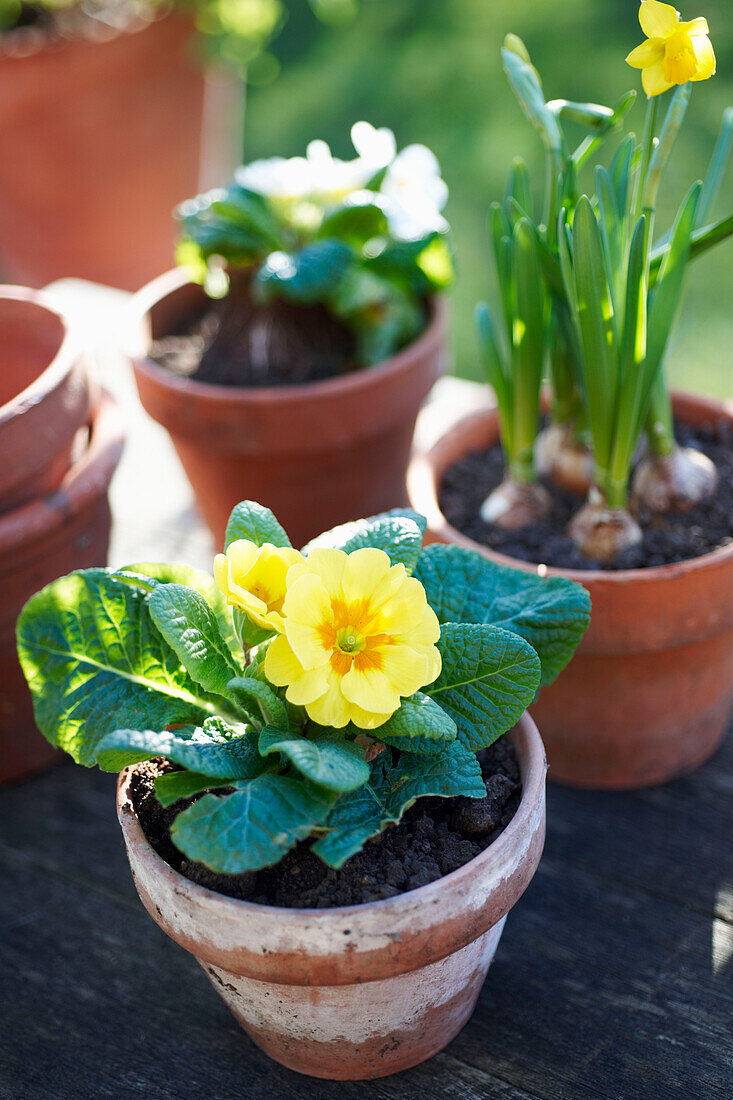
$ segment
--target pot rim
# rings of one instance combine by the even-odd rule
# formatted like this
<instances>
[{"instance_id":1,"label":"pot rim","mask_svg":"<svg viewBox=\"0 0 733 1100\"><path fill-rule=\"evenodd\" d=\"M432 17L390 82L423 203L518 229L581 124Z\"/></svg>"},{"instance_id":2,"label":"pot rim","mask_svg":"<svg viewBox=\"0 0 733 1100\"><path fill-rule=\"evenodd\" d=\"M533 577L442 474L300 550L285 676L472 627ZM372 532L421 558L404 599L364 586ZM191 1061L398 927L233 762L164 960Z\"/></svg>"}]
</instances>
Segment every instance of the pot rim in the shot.
<instances>
[{"instance_id":1,"label":"pot rim","mask_svg":"<svg viewBox=\"0 0 733 1100\"><path fill-rule=\"evenodd\" d=\"M214 904L225 909L233 917L246 917L255 913L277 918L280 925L308 929L327 924L333 919L355 919L367 913L378 913L396 917L436 898L447 887L459 887L487 868L493 861L498 867L502 865L501 855L510 851L515 837L529 827L536 806L543 796L548 767L545 750L537 727L529 712L525 711L514 728L505 734L524 747L526 763L522 771L522 797L513 818L496 840L466 864L430 883L390 898L349 906L335 906L321 909L311 908L293 908L261 904L231 897L200 885L187 878L173 868L153 849L143 831L128 795L130 777L135 764L119 772L117 788L117 813L127 846L139 848L150 869L163 876L172 883L181 882L194 902Z\"/></svg>"},{"instance_id":2,"label":"pot rim","mask_svg":"<svg viewBox=\"0 0 733 1100\"><path fill-rule=\"evenodd\" d=\"M55 317L61 324L63 333L61 342L54 356L43 370L25 388L14 395L11 399L0 406L0 427L15 418L29 406L33 406L45 395L58 385L65 375L69 373L82 355L82 346L74 328L68 318L44 292L12 284L0 284L0 300L18 302L35 307Z\"/></svg>"},{"instance_id":3,"label":"pot rim","mask_svg":"<svg viewBox=\"0 0 733 1100\"><path fill-rule=\"evenodd\" d=\"M733 542L684 561L659 566L622 570L565 569L517 559L474 541L449 523L441 509L438 498L438 485L449 464L469 452L462 450L454 458L451 444L462 436L467 427L488 420L498 420L498 410L496 406L465 414L426 451L413 456L408 469L407 482L411 506L426 517L429 530L450 543L475 550L501 565L546 577L564 577L586 586L622 586L642 581L663 582L700 570L706 569L733 558ZM725 418L733 425L733 401L715 398L675 389L672 393L673 406L689 401L711 415Z\"/></svg>"},{"instance_id":4,"label":"pot rim","mask_svg":"<svg viewBox=\"0 0 733 1100\"><path fill-rule=\"evenodd\" d=\"M121 25L114 25L90 16L88 23L73 33L67 35L55 34L47 29L35 27L9 28L0 34L0 64L4 60L23 61L47 54L56 54L81 45L103 45L127 36L141 33L152 25L160 23L171 16L175 17L175 12L164 6L162 10L151 8L149 13L137 12Z\"/></svg>"},{"instance_id":5,"label":"pot rim","mask_svg":"<svg viewBox=\"0 0 733 1100\"><path fill-rule=\"evenodd\" d=\"M54 529L63 525L84 509L103 489L105 493L121 455L124 435L122 417L117 405L107 391L102 389L99 400L90 417L90 439L84 454L69 470L59 488L0 515L0 554L5 555L14 550L23 548L36 537L48 537Z\"/></svg>"},{"instance_id":6,"label":"pot rim","mask_svg":"<svg viewBox=\"0 0 733 1100\"><path fill-rule=\"evenodd\" d=\"M445 323L446 305L441 295L437 294L428 298L429 318L426 327L416 338L390 357L378 363L334 378L283 386L242 387L204 382L176 375L148 359L149 336L145 324L152 308L169 295L187 285L198 286L183 267L176 267L153 280L136 293L129 304L128 327L132 335L127 349L135 369L161 388L186 396L232 404L262 405L301 401L306 398L333 397L352 392L370 384L377 385L400 372L415 359L421 358L425 350L440 337Z\"/></svg>"}]
</instances>

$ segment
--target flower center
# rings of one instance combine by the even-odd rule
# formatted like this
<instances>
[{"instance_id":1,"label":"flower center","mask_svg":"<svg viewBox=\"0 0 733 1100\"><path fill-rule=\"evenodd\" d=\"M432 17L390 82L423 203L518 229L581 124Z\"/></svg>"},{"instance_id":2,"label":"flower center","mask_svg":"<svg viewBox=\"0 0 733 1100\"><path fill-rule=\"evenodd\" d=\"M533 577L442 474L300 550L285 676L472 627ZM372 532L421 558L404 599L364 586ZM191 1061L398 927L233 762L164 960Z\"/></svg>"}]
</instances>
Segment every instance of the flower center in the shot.
<instances>
[{"instance_id":1,"label":"flower center","mask_svg":"<svg viewBox=\"0 0 733 1100\"><path fill-rule=\"evenodd\" d=\"M366 643L366 639L356 631L355 627L347 626L338 630L336 638L336 648L345 655L354 656L362 651L365 647Z\"/></svg>"},{"instance_id":2,"label":"flower center","mask_svg":"<svg viewBox=\"0 0 733 1100\"><path fill-rule=\"evenodd\" d=\"M669 81L679 84L686 83L695 73L697 68L695 54L689 34L685 30L680 30L671 35L665 43L665 55L663 67L665 78Z\"/></svg>"}]
</instances>

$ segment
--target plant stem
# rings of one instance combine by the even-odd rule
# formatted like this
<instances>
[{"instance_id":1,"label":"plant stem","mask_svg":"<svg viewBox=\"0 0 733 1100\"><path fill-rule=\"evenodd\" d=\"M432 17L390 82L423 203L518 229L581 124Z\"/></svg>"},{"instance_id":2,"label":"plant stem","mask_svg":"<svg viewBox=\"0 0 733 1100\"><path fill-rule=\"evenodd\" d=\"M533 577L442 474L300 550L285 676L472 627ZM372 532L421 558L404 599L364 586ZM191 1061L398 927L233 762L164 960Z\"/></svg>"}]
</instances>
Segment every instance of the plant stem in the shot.
<instances>
[{"instance_id":1,"label":"plant stem","mask_svg":"<svg viewBox=\"0 0 733 1100\"><path fill-rule=\"evenodd\" d=\"M662 457L670 455L675 447L673 416L670 398L665 379L663 367L661 366L653 383L645 427L650 450L653 455Z\"/></svg>"},{"instance_id":2,"label":"plant stem","mask_svg":"<svg viewBox=\"0 0 733 1100\"><path fill-rule=\"evenodd\" d=\"M654 151L659 113L659 97L651 97L647 102L645 122L641 148L641 157L635 181L633 201L631 206L632 214L630 225L631 231L636 225L643 209L648 174ZM631 232L626 235L630 240Z\"/></svg>"}]
</instances>

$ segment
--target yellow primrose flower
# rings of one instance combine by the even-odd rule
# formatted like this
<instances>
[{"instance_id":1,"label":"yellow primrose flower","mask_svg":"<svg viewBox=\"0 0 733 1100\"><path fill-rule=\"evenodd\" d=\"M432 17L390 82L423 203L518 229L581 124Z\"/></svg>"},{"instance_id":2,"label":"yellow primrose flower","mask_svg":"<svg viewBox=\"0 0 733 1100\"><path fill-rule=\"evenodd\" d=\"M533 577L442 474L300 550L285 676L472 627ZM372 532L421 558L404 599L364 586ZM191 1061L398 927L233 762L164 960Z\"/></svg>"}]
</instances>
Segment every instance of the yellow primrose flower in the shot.
<instances>
[{"instance_id":1,"label":"yellow primrose flower","mask_svg":"<svg viewBox=\"0 0 733 1100\"><path fill-rule=\"evenodd\" d=\"M286 577L291 566L305 561L299 551L266 543L260 547L248 540L237 540L230 544L225 553L217 555L214 562L214 576L217 585L227 599L228 603L242 610L258 625L280 632L284 629L282 610L286 592Z\"/></svg>"},{"instance_id":2,"label":"yellow primrose flower","mask_svg":"<svg viewBox=\"0 0 733 1100\"><path fill-rule=\"evenodd\" d=\"M647 96L651 98L665 92L674 85L682 85L690 81L702 81L714 75L716 70L716 59L709 37L709 29L706 19L698 18L688 22L681 22L679 12L671 5L654 0L642 0L638 19L647 40L631 52L626 59L628 65L642 70L642 83Z\"/></svg>"},{"instance_id":3,"label":"yellow primrose flower","mask_svg":"<svg viewBox=\"0 0 733 1100\"><path fill-rule=\"evenodd\" d=\"M286 629L268 648L264 666L265 675L275 686L287 686L288 701L304 706L311 720L321 725L342 728L350 722L363 729L373 729L384 723L400 705L401 698L434 681L441 671L441 656L435 645L440 636L440 627L419 580L408 576L403 565L392 565L385 551L369 547L350 552L326 548L312 550L304 564L292 566L288 574L288 589L283 608Z\"/></svg>"}]
</instances>

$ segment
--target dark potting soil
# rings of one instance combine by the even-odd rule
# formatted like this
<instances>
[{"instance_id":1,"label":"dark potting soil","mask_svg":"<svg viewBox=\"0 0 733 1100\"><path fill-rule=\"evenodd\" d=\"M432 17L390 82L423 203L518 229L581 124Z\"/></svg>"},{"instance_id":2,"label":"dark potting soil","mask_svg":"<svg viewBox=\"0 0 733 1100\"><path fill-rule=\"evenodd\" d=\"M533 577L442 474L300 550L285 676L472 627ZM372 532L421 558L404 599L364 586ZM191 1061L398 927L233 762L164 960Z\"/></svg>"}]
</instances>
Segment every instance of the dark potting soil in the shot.
<instances>
[{"instance_id":1,"label":"dark potting soil","mask_svg":"<svg viewBox=\"0 0 733 1100\"><path fill-rule=\"evenodd\" d=\"M150 358L173 373L208 383L241 387L286 386L329 379L357 369L353 335L321 305L299 306L279 300L263 304L254 304L248 293L233 283L229 294L175 332L154 342L149 353Z\"/></svg>"},{"instance_id":2,"label":"dark potting soil","mask_svg":"<svg viewBox=\"0 0 733 1100\"><path fill-rule=\"evenodd\" d=\"M175 869L194 882L229 896L263 904L292 908L323 908L355 905L389 898L430 883L473 859L499 836L515 815L521 796L521 781L515 749L506 738L501 739L479 755L487 795L482 799L450 798L421 798L406 812L401 821L371 840L338 871L331 869L310 851L309 841L299 843L278 865L257 872L234 875L218 874L199 863L189 861L173 846L168 829L176 815L195 799L182 800L164 809L154 796L153 778L172 766L153 760L136 767L130 789L132 801L143 831L156 852Z\"/></svg>"},{"instance_id":3,"label":"dark potting soil","mask_svg":"<svg viewBox=\"0 0 733 1100\"><path fill-rule=\"evenodd\" d=\"M582 504L582 498L545 483L554 504L549 516L535 524L512 531L505 531L480 519L479 509L484 500L504 478L504 457L499 443L490 449L469 453L458 460L445 472L439 494L439 502L444 515L452 526L477 542L516 559L566 569L591 570L605 568L583 556L567 533L567 524ZM609 568L615 570L644 568L669 564L695 558L733 541L733 435L726 421L695 430L683 424L676 425L676 436L680 445L695 447L707 455L716 465L719 476L717 490L713 498L685 513L661 516L642 513L637 516L643 532L643 543L622 553Z\"/></svg>"}]
</instances>

